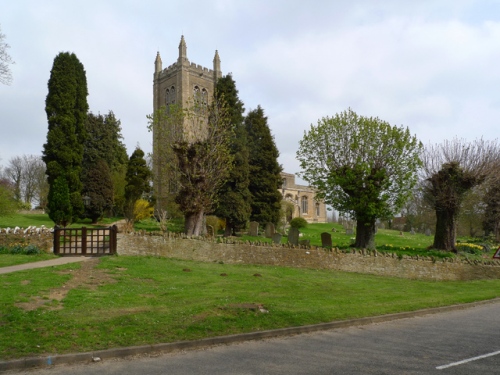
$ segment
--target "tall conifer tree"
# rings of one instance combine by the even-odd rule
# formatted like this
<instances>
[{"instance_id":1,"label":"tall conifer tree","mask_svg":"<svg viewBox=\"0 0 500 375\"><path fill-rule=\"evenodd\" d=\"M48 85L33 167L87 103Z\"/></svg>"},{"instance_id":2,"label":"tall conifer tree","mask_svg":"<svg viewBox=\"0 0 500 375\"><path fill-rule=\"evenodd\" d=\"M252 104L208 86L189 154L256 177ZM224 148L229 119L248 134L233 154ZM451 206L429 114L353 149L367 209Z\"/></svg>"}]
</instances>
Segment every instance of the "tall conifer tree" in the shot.
<instances>
[{"instance_id":1,"label":"tall conifer tree","mask_svg":"<svg viewBox=\"0 0 500 375\"><path fill-rule=\"evenodd\" d=\"M249 112L245 120L245 128L247 133L248 141L250 173L251 178L250 180L249 189L252 195L251 211L251 220L256 221L263 225L269 221L277 225L280 217L281 201L281 193L278 191L282 183L280 175L282 168L278 161L279 152L275 143L262 108L258 105L257 109Z\"/></svg>"},{"instance_id":2,"label":"tall conifer tree","mask_svg":"<svg viewBox=\"0 0 500 375\"><path fill-rule=\"evenodd\" d=\"M216 88L216 97L220 100L224 100L227 106L234 131L231 140L230 151L234 158L234 166L230 173L227 181L221 188L218 194L218 204L215 214L220 217L226 219L226 227L225 236L235 235L236 230L244 227L249 219L251 210L251 195L249 189L249 174L248 153L246 131L244 125L244 110L243 103L239 98L235 82L230 73L218 80Z\"/></svg>"},{"instance_id":3,"label":"tall conifer tree","mask_svg":"<svg viewBox=\"0 0 500 375\"><path fill-rule=\"evenodd\" d=\"M80 177L82 169L83 147L86 138L85 123L88 110L87 98L88 94L86 77L84 67L75 54L65 52L57 55L54 60L48 85L48 94L46 98L46 111L48 122L47 142L44 144L43 159L46 164L50 189L54 189L54 182L59 177L64 176L68 190L71 209L71 220L77 219L83 211L83 203L81 194L82 186ZM58 218L50 217L58 224L62 223ZM49 197L55 196L49 190Z\"/></svg>"}]
</instances>

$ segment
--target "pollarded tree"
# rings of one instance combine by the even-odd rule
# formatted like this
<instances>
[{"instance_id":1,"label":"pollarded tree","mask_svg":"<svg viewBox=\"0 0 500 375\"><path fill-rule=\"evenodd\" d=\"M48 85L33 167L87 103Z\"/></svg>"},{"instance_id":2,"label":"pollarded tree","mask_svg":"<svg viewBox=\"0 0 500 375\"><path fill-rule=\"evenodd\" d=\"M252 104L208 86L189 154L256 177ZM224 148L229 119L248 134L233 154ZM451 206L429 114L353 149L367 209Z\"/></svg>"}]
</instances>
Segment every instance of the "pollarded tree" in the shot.
<instances>
[{"instance_id":1,"label":"pollarded tree","mask_svg":"<svg viewBox=\"0 0 500 375\"><path fill-rule=\"evenodd\" d=\"M81 193L82 188L81 177L83 153L83 149L86 138L85 125L88 109L87 97L88 93L84 67L78 59L75 54L66 52L57 55L54 60L48 85L48 94L46 98L46 111L48 123L47 141L44 145L43 158L47 168L46 173L48 177L49 189L49 197L55 195L50 193L55 181L59 176L64 176L69 191L72 220L78 218L83 211L83 203ZM49 209L55 205L49 204Z\"/></svg>"},{"instance_id":2,"label":"pollarded tree","mask_svg":"<svg viewBox=\"0 0 500 375\"><path fill-rule=\"evenodd\" d=\"M215 94L218 100L222 100L226 103L234 130L230 145L230 151L234 160L234 166L231 170L227 180L218 193L218 204L214 214L226 220L225 236L235 235L236 230L244 227L249 219L251 210L250 202L251 200L251 194L249 190L249 167L246 131L244 127L244 109L242 101L238 98L238 93L235 82L230 73L218 80Z\"/></svg>"},{"instance_id":3,"label":"pollarded tree","mask_svg":"<svg viewBox=\"0 0 500 375\"><path fill-rule=\"evenodd\" d=\"M282 182L281 176L282 168L278 162L279 152L275 143L262 108L258 105L257 109L249 112L245 119L245 127L247 134L249 153L250 179L249 189L252 196L251 206L252 210L250 219L264 225L268 222L278 225L280 219L281 209L281 201L282 197L279 190L281 186Z\"/></svg>"},{"instance_id":4,"label":"pollarded tree","mask_svg":"<svg viewBox=\"0 0 500 375\"><path fill-rule=\"evenodd\" d=\"M317 190L317 198L323 200L337 210L354 218L357 222L355 246L361 248L375 248L375 226L377 218L388 218L399 212L417 182L417 172L421 162L419 156L422 144L403 127L392 126L388 123L377 118L359 116L349 108L348 110L334 116L320 119L316 126L312 125L300 142L297 156L302 168L301 176Z\"/></svg>"},{"instance_id":5,"label":"pollarded tree","mask_svg":"<svg viewBox=\"0 0 500 375\"><path fill-rule=\"evenodd\" d=\"M441 250L450 251L455 250L457 221L463 201L469 192L475 187L485 182L488 177L493 175L499 156L499 149L497 141L486 141L481 139L470 142L456 138L450 141L447 140L440 144L426 146L422 159L424 164L425 196L436 212L436 227L433 248Z\"/></svg>"}]
</instances>

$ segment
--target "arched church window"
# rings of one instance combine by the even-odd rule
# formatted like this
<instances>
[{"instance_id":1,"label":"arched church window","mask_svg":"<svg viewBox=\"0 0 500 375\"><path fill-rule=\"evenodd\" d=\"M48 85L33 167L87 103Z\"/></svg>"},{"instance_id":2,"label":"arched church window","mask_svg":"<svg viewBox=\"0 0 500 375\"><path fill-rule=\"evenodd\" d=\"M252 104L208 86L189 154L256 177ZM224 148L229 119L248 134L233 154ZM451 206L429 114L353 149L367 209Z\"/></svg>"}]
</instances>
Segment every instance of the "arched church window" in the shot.
<instances>
[{"instance_id":1,"label":"arched church window","mask_svg":"<svg viewBox=\"0 0 500 375\"><path fill-rule=\"evenodd\" d=\"M208 105L208 93L206 89L202 89L202 104L206 106Z\"/></svg>"},{"instance_id":2,"label":"arched church window","mask_svg":"<svg viewBox=\"0 0 500 375\"><path fill-rule=\"evenodd\" d=\"M303 196L301 199L301 209L302 213L307 214L308 212L308 198L307 196Z\"/></svg>"},{"instance_id":3,"label":"arched church window","mask_svg":"<svg viewBox=\"0 0 500 375\"><path fill-rule=\"evenodd\" d=\"M176 97L175 86L171 86L170 91L169 105L170 104L175 104L176 100Z\"/></svg>"}]
</instances>

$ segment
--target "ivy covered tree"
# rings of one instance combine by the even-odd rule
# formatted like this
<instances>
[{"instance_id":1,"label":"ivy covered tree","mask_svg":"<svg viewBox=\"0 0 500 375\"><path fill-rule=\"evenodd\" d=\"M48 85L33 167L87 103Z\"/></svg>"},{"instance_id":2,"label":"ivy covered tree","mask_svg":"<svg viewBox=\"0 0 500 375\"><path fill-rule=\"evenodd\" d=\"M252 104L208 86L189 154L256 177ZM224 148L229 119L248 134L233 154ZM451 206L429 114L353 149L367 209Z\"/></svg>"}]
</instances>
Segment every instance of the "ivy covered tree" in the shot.
<instances>
[{"instance_id":1,"label":"ivy covered tree","mask_svg":"<svg viewBox=\"0 0 500 375\"><path fill-rule=\"evenodd\" d=\"M110 170L105 160L99 159L88 168L85 170L83 178L85 182L84 193L89 198L88 204L85 208L85 212L84 217L87 217L91 219L93 224L103 217L106 211L110 210L113 204L113 184Z\"/></svg>"},{"instance_id":2,"label":"ivy covered tree","mask_svg":"<svg viewBox=\"0 0 500 375\"><path fill-rule=\"evenodd\" d=\"M409 197L417 181L417 171L421 164L420 157L421 144L406 128L393 126L377 118L359 116L349 108L348 110L334 116L320 119L316 126L312 125L300 142L297 156L302 169L301 176L317 190L317 197L337 210L354 218L357 222L355 247L374 249L375 226L377 218L388 218L399 212Z\"/></svg>"},{"instance_id":3,"label":"ivy covered tree","mask_svg":"<svg viewBox=\"0 0 500 375\"><path fill-rule=\"evenodd\" d=\"M246 117L244 123L248 139L250 182L249 189L252 197L251 204L251 214L250 219L264 225L268 222L278 225L280 219L281 209L281 201L282 197L279 190L281 186L282 182L281 176L282 168L278 161L279 153L267 122L267 118L259 105L256 110L250 111Z\"/></svg>"},{"instance_id":4,"label":"ivy covered tree","mask_svg":"<svg viewBox=\"0 0 500 375\"><path fill-rule=\"evenodd\" d=\"M486 235L493 234L497 243L500 239L500 181L496 181L489 185L487 189L484 198L485 207L484 216L482 223L482 225Z\"/></svg>"},{"instance_id":5,"label":"ivy covered tree","mask_svg":"<svg viewBox=\"0 0 500 375\"><path fill-rule=\"evenodd\" d=\"M214 214L226 220L225 236L235 235L237 229L244 228L249 219L251 211L251 194L249 190L249 164L248 160L249 156L247 145L246 131L244 125L244 109L243 102L239 99L236 84L231 75L230 73L218 80L216 88L216 98L226 103L231 122L234 129L234 133L230 141L230 152L234 160L234 166L230 171L228 179L218 192L218 204Z\"/></svg>"},{"instance_id":6,"label":"ivy covered tree","mask_svg":"<svg viewBox=\"0 0 500 375\"><path fill-rule=\"evenodd\" d=\"M70 205L64 208L71 207L70 211L63 215L57 215L53 217L64 217L65 222L70 222L80 216L83 212L83 203L81 194L82 186L81 180L83 149L86 139L85 122L88 110L87 98L88 94L86 77L84 67L75 54L66 52L57 55L54 60L48 84L48 92L45 109L48 121L47 141L44 145L43 154L49 186L49 199L58 195L50 192L54 187L54 183L59 177L65 178L69 194ZM48 210L56 207L49 200ZM67 220L69 214L71 219Z\"/></svg>"},{"instance_id":7,"label":"ivy covered tree","mask_svg":"<svg viewBox=\"0 0 500 375\"><path fill-rule=\"evenodd\" d=\"M129 158L126 174L125 197L125 215L131 221L134 217L134 206L137 201L142 198L145 193L150 193L151 189L150 183L151 181L151 172L146 162L144 153L138 146Z\"/></svg>"},{"instance_id":8,"label":"ivy covered tree","mask_svg":"<svg viewBox=\"0 0 500 375\"><path fill-rule=\"evenodd\" d=\"M424 173L425 185L424 189L426 198L436 212L436 227L433 248L440 250L451 251L455 250L457 222L464 199L473 188L479 186L495 173L499 156L499 148L496 141L486 141L481 139L470 142L456 138L452 140L446 140L440 144L427 146L423 154Z\"/></svg>"}]
</instances>

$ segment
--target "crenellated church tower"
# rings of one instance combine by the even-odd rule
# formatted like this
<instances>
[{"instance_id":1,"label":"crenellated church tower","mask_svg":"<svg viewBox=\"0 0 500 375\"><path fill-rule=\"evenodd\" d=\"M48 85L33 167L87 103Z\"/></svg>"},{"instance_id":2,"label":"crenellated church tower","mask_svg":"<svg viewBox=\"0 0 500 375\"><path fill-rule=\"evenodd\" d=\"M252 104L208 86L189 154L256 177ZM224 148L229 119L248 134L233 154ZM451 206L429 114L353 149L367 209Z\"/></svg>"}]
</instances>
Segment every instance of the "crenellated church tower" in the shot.
<instances>
[{"instance_id":1,"label":"crenellated church tower","mask_svg":"<svg viewBox=\"0 0 500 375\"><path fill-rule=\"evenodd\" d=\"M220 57L216 49L213 61L213 68L209 69L190 62L187 57L187 47L184 36L180 37L178 60L163 70L162 60L158 51L154 64L155 68L153 82L153 109L155 114L162 109L168 111L169 106L173 104L183 107L189 106L190 101L194 100L205 105L209 104L213 97L217 80L222 77ZM166 202L177 189L175 178L168 174L168 164L173 161L168 156L169 142L176 136L188 137L192 130L189 123L185 120L180 129L174 129L172 123L163 126L155 125L152 130L153 136L153 166L155 195L160 206L165 206L162 202ZM165 158L158 155L167 155Z\"/></svg>"}]
</instances>

